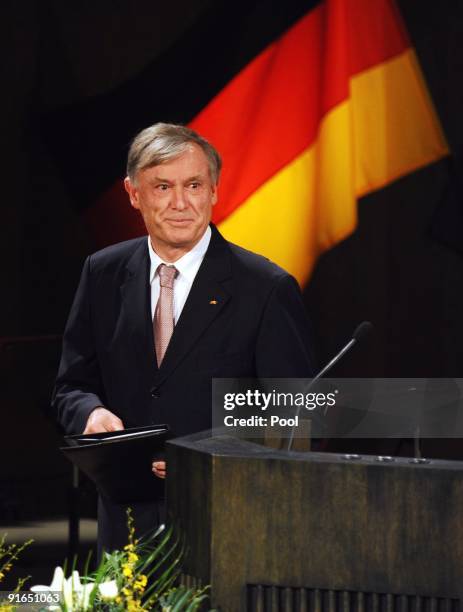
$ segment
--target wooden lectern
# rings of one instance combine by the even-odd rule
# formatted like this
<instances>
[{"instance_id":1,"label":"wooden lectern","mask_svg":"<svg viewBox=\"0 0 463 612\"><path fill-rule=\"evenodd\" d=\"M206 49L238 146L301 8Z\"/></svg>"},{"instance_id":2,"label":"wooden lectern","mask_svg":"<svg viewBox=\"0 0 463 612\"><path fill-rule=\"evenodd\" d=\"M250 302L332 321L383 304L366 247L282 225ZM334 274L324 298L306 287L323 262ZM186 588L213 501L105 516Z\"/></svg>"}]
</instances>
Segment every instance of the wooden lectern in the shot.
<instances>
[{"instance_id":1,"label":"wooden lectern","mask_svg":"<svg viewBox=\"0 0 463 612\"><path fill-rule=\"evenodd\" d=\"M169 474L167 484L168 512L186 536L189 552L185 565L185 580L191 584L211 584L211 604L224 612L458 612L463 591L463 463L435 460L427 464L418 464L407 458L380 461L374 456L355 457L331 454L276 451L256 444L224 435L197 434L169 442L167 458Z\"/></svg>"}]
</instances>

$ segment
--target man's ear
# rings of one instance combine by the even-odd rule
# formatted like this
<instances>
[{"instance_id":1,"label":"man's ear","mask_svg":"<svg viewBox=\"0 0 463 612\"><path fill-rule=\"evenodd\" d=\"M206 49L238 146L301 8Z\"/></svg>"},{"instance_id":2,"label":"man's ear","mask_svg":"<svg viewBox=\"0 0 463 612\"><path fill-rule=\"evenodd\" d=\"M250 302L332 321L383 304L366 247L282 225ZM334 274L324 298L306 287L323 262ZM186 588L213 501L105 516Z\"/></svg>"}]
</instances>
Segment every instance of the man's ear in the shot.
<instances>
[{"instance_id":1,"label":"man's ear","mask_svg":"<svg viewBox=\"0 0 463 612\"><path fill-rule=\"evenodd\" d=\"M138 200L138 191L136 187L131 181L129 177L124 178L124 187L129 196L130 202L132 206L136 209L140 208Z\"/></svg>"},{"instance_id":2,"label":"man's ear","mask_svg":"<svg viewBox=\"0 0 463 612\"><path fill-rule=\"evenodd\" d=\"M217 203L218 197L218 186L217 184L213 184L211 190L212 188L212 205L214 205Z\"/></svg>"}]
</instances>

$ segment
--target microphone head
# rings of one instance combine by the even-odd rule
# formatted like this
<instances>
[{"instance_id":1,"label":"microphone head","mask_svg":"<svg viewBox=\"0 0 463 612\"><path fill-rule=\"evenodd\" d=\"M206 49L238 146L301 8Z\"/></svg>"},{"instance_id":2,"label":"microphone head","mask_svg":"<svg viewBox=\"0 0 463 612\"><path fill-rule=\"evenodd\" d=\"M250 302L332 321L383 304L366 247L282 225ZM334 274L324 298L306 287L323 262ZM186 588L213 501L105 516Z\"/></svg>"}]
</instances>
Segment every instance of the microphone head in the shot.
<instances>
[{"instance_id":1,"label":"microphone head","mask_svg":"<svg viewBox=\"0 0 463 612\"><path fill-rule=\"evenodd\" d=\"M373 326L371 322L367 321L363 321L363 322L359 324L353 333L352 337L355 341L359 341L373 329Z\"/></svg>"}]
</instances>

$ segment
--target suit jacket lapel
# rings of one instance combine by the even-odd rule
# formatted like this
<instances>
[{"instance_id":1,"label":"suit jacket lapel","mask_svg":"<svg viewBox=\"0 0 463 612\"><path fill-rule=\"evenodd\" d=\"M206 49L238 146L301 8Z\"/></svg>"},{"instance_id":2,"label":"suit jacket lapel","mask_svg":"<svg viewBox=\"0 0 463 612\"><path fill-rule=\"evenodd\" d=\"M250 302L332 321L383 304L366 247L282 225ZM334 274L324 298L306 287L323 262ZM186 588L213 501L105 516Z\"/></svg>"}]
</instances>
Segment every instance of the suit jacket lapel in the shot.
<instances>
[{"instance_id":1,"label":"suit jacket lapel","mask_svg":"<svg viewBox=\"0 0 463 612\"><path fill-rule=\"evenodd\" d=\"M221 311L230 298L230 294L223 288L223 281L231 277L229 246L213 225L211 242L194 281L180 317L176 325L170 342L160 368L156 375L155 384L159 384L168 377L180 362L187 354Z\"/></svg>"},{"instance_id":2,"label":"suit jacket lapel","mask_svg":"<svg viewBox=\"0 0 463 612\"><path fill-rule=\"evenodd\" d=\"M144 370L151 376L157 369L155 354L151 313L151 297L149 277L150 268L149 253L145 239L133 254L127 264L125 278L120 288L121 294L121 314L122 320L121 329L129 330L131 343Z\"/></svg>"}]
</instances>

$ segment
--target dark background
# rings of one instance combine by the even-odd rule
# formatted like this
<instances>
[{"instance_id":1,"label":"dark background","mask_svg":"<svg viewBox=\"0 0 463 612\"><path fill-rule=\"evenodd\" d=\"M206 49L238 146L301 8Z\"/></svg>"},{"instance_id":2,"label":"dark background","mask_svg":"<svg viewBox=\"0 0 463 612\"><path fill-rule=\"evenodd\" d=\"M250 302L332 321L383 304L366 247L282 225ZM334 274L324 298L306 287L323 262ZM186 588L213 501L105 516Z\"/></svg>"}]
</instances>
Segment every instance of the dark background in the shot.
<instances>
[{"instance_id":1,"label":"dark background","mask_svg":"<svg viewBox=\"0 0 463 612\"><path fill-rule=\"evenodd\" d=\"M77 126L70 121L63 132L61 151L51 150L43 131L62 109L109 93L161 57L186 34L194 32L205 11L222 3L177 0L167 3L144 0L109 0L70 2L51 0L8 1L2 3L1 31L3 70L0 120L3 144L0 273L3 288L0 303L1 372L0 407L2 414L0 521L17 520L48 512L63 513L67 507L65 486L70 473L53 446L56 442L53 426L44 424L59 348L55 336L61 336L85 256L98 248L59 166L74 163L66 146L67 134L74 148L78 140ZM456 0L400 0L399 5L414 44L453 155L360 200L357 232L321 257L305 293L320 365L324 364L347 339L360 320L373 321L375 333L338 368L337 375L419 377L461 377L462 368L463 312L462 198L459 184L463 138L461 111L463 107L463 2ZM122 109L106 109L117 132ZM32 490L31 481L43 483L41 496ZM271 14L277 4L262 1ZM40 442L34 436L44 425ZM153 115L152 122L167 118ZM123 112L136 112L136 106ZM201 44L210 44L206 36Z\"/></svg>"},{"instance_id":2,"label":"dark background","mask_svg":"<svg viewBox=\"0 0 463 612\"><path fill-rule=\"evenodd\" d=\"M97 248L57 167L56 153L52 155L40 129L42 117L70 104L103 94L124 82L161 55L199 19L208 2L188 2L158 3L146 0L63 3L56 1L3 3L3 93L0 103L4 153L0 267L5 296L0 302L0 337L61 334L85 255ZM458 375L461 369L462 309L463 286L460 282L463 260L456 250L444 247L432 235L433 217L445 201L449 180L447 160L403 178L387 188L362 199L359 204L359 227L355 234L321 258L306 292L322 362L341 344L360 320L367 318L375 324L376 332L367 360L358 365L376 375ZM402 0L400 5L453 153L453 166L456 176L460 171L463 135L461 111L463 100L463 4L455 0L440 1ZM448 229L455 244L461 240L451 216ZM67 159L66 137L64 133L60 158ZM118 115L114 112L114 130L118 130ZM75 141L74 125L67 126Z\"/></svg>"}]
</instances>

